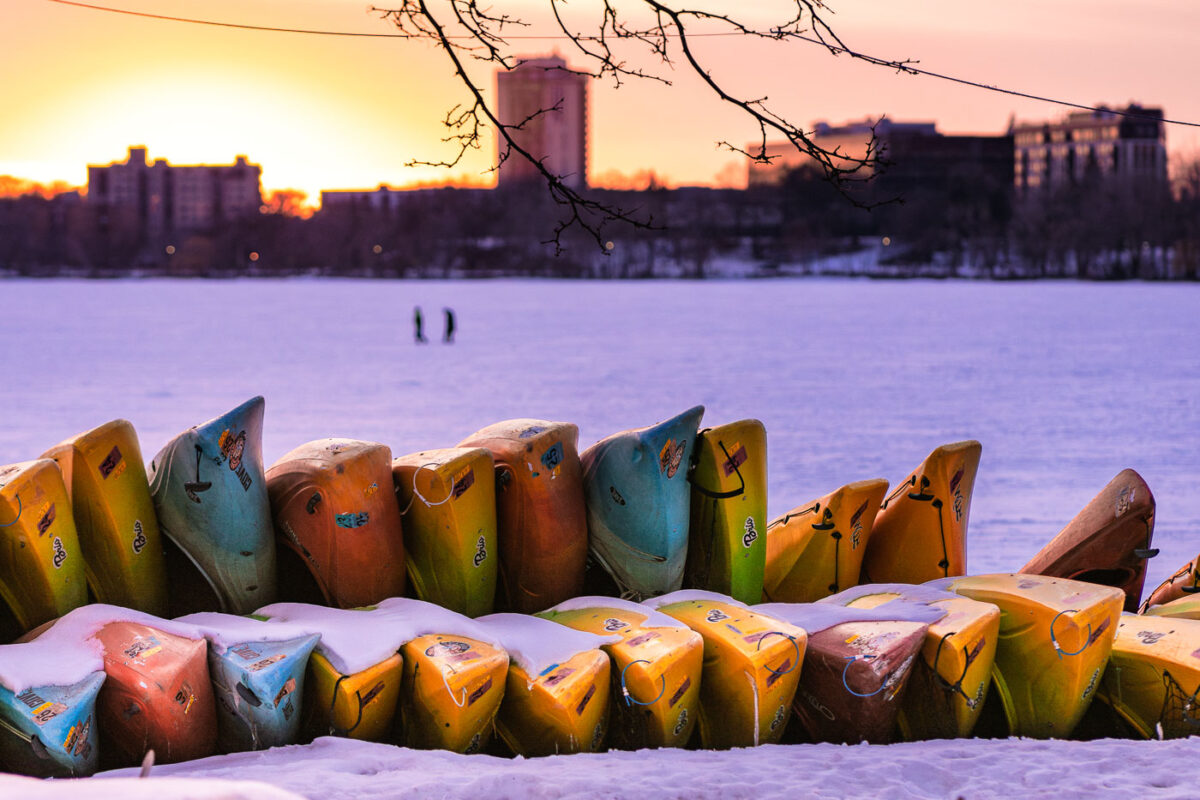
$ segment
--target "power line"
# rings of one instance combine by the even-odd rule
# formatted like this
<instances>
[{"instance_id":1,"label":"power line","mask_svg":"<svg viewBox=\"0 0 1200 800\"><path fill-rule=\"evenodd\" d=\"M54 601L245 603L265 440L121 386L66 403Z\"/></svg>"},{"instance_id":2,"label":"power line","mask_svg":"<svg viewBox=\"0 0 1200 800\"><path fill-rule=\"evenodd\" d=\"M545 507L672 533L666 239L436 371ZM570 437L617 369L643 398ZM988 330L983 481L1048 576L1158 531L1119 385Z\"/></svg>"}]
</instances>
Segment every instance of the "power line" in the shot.
<instances>
[{"instance_id":1,"label":"power line","mask_svg":"<svg viewBox=\"0 0 1200 800\"><path fill-rule=\"evenodd\" d=\"M820 39L797 34L791 37L826 48L835 54L843 53L877 66L881 66L912 74L930 77L974 88L1081 110L1106 113L1138 119L1149 119L1167 124L1200 128L1200 123L1173 119L1071 102L983 83L920 68L909 63L889 60L830 44ZM422 37L401 33L379 33L304 29L254 25L162 15L68 0L47 0L57 4L157 20L263 32L345 37L413 39ZM507 40L564 40L572 38L564 35L515 35L503 37ZM689 33L689 38L710 37L743 36L742 32Z\"/></svg>"}]
</instances>

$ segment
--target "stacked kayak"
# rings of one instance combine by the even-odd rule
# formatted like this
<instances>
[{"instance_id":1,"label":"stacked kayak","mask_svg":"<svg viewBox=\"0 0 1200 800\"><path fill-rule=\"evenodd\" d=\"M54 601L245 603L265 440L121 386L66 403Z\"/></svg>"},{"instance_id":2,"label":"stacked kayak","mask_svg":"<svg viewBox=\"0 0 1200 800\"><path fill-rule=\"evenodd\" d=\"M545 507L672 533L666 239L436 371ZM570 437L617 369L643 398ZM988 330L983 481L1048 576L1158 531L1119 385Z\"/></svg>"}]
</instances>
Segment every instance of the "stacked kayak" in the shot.
<instances>
[{"instance_id":1,"label":"stacked kayak","mask_svg":"<svg viewBox=\"0 0 1200 800\"><path fill-rule=\"evenodd\" d=\"M53 460L41 459L0 467L0 600L7 606L17 630L2 632L11 638L87 603L86 577L71 506L61 472Z\"/></svg>"},{"instance_id":2,"label":"stacked kayak","mask_svg":"<svg viewBox=\"0 0 1200 800\"><path fill-rule=\"evenodd\" d=\"M688 545L691 490L686 477L704 407L697 406L655 426L616 433L589 447L581 456L586 503L590 552L603 569L613 578L622 596L640 599L681 589Z\"/></svg>"},{"instance_id":3,"label":"stacked kayak","mask_svg":"<svg viewBox=\"0 0 1200 800\"><path fill-rule=\"evenodd\" d=\"M1142 604L1141 612L1156 605L1164 605L1189 595L1195 595L1200 592L1200 555L1181 567L1154 590Z\"/></svg>"},{"instance_id":4,"label":"stacked kayak","mask_svg":"<svg viewBox=\"0 0 1200 800\"><path fill-rule=\"evenodd\" d=\"M482 448L449 448L411 454L392 460L392 472L396 496L400 503L404 520L404 544L409 579L418 598L474 618L489 613L493 607L497 581L497 525L494 468L490 452Z\"/></svg>"},{"instance_id":5,"label":"stacked kayak","mask_svg":"<svg viewBox=\"0 0 1200 800\"><path fill-rule=\"evenodd\" d=\"M992 681L1002 703L1011 735L1035 738L1063 738L1069 736L1093 700L1112 649L1125 596L1120 589L1072 580L1020 574L1001 574L944 579L930 585L997 606L1002 613Z\"/></svg>"},{"instance_id":6,"label":"stacked kayak","mask_svg":"<svg viewBox=\"0 0 1200 800\"><path fill-rule=\"evenodd\" d=\"M476 620L497 638L510 657L506 690L496 721L496 732L513 753L524 757L599 751L603 746L608 723L611 663L608 655L598 648L619 641L617 633L602 636L575 630L535 616L504 613L487 616Z\"/></svg>"},{"instance_id":7,"label":"stacked kayak","mask_svg":"<svg viewBox=\"0 0 1200 800\"><path fill-rule=\"evenodd\" d=\"M817 742L851 743L866 742L880 744L892 741L903 694L917 656L923 645L929 625L941 618L945 612L922 604L894 600L872 608L845 607L834 603L791 604L777 603L759 605L754 610L775 617L809 632L804 665L792 709L810 739Z\"/></svg>"},{"instance_id":8,"label":"stacked kayak","mask_svg":"<svg viewBox=\"0 0 1200 800\"><path fill-rule=\"evenodd\" d=\"M1151 548L1155 508L1154 498L1141 476L1130 468L1119 474L1052 540L1022 568L1019 572L1066 578L1118 587L1125 593L1124 610L1134 612L1140 603L1148 559L1158 552Z\"/></svg>"},{"instance_id":9,"label":"stacked kayak","mask_svg":"<svg viewBox=\"0 0 1200 800\"><path fill-rule=\"evenodd\" d=\"M212 612L200 612L176 620L196 627L209 642L208 660L216 706L218 729L218 748L224 752L256 750L295 743L298 739L301 716L299 712L309 657L321 636L302 627Z\"/></svg>"},{"instance_id":10,"label":"stacked kayak","mask_svg":"<svg viewBox=\"0 0 1200 800\"><path fill-rule=\"evenodd\" d=\"M758 603L762 594L763 574L766 558L766 432L759 420L742 420L702 430L697 435L690 480L692 484L688 545L684 580L688 587L726 594L743 603Z\"/></svg>"},{"instance_id":11,"label":"stacked kayak","mask_svg":"<svg viewBox=\"0 0 1200 800\"><path fill-rule=\"evenodd\" d=\"M400 510L393 492L390 448L378 443L332 438L305 443L281 457L267 472L266 481L272 515L286 561L284 595L308 600L308 594L301 587L305 573L315 583L322 603L343 608L362 606L405 593L405 560Z\"/></svg>"},{"instance_id":12,"label":"stacked kayak","mask_svg":"<svg viewBox=\"0 0 1200 800\"><path fill-rule=\"evenodd\" d=\"M168 571L176 567L168 588L173 613L219 609L227 613L244 614L274 599L276 590L274 541L261 452L262 425L265 401L257 396L225 414L175 436L153 459L149 473L150 489L162 534L168 542ZM207 589L214 597L206 603L200 594Z\"/></svg>"},{"instance_id":13,"label":"stacked kayak","mask_svg":"<svg viewBox=\"0 0 1200 800\"><path fill-rule=\"evenodd\" d=\"M784 733L799 680L807 642L807 634L804 630L750 608L727 596L699 590L684 590L648 600L644 603L685 624L704 638L704 657L699 704L699 728L701 745L706 748L746 747L778 742Z\"/></svg>"},{"instance_id":14,"label":"stacked kayak","mask_svg":"<svg viewBox=\"0 0 1200 800\"><path fill-rule=\"evenodd\" d=\"M820 601L855 608L877 608L896 601L906 604L919 604L942 612L943 616L929 623L921 650L903 697L898 718L899 727L906 740L970 737L981 714L991 678L998 638L1001 614L997 606L926 586L876 584L855 587Z\"/></svg>"},{"instance_id":15,"label":"stacked kayak","mask_svg":"<svg viewBox=\"0 0 1200 800\"><path fill-rule=\"evenodd\" d=\"M167 585L160 533L137 436L131 424L124 420L115 420L71 438L48 450L42 457L53 459L61 469L71 501L79 540L83 554L88 585L98 602L121 606L160 616L167 614Z\"/></svg>"},{"instance_id":16,"label":"stacked kayak","mask_svg":"<svg viewBox=\"0 0 1200 800\"><path fill-rule=\"evenodd\" d=\"M614 688L620 687L620 696L614 703L615 718L610 729L610 745L624 749L640 749L646 747L681 747L687 743L696 725L704 649L702 637L677 620L643 605L609 597L584 596L568 601L537 615L575 629L602 636L617 634L620 640L602 646L612 660Z\"/></svg>"},{"instance_id":17,"label":"stacked kayak","mask_svg":"<svg viewBox=\"0 0 1200 800\"><path fill-rule=\"evenodd\" d=\"M458 447L488 449L495 463L495 478L500 594L497 605L507 611L533 613L581 593L589 539L579 456L577 450L578 429L574 424L533 419L516 419L496 423L477 431L459 443Z\"/></svg>"},{"instance_id":18,"label":"stacked kayak","mask_svg":"<svg viewBox=\"0 0 1200 800\"><path fill-rule=\"evenodd\" d=\"M766 531L766 559L763 592L763 602L803 603L815 601L858 584L862 561L875 519L888 484L886 480L876 479L848 484L815 501L796 508L771 522Z\"/></svg>"},{"instance_id":19,"label":"stacked kayak","mask_svg":"<svg viewBox=\"0 0 1200 800\"><path fill-rule=\"evenodd\" d=\"M1144 738L1180 738L1200 733L1200 705L1197 701L1200 686L1200 620L1159 616L1144 616L1125 613L1121 616L1109 663L1098 695L1101 701L1107 703Z\"/></svg>"},{"instance_id":20,"label":"stacked kayak","mask_svg":"<svg viewBox=\"0 0 1200 800\"><path fill-rule=\"evenodd\" d=\"M966 537L972 493L981 453L980 442L970 440L937 447L885 500L876 518L863 560L862 582L920 583L940 578L965 574L966 564Z\"/></svg>"}]
</instances>

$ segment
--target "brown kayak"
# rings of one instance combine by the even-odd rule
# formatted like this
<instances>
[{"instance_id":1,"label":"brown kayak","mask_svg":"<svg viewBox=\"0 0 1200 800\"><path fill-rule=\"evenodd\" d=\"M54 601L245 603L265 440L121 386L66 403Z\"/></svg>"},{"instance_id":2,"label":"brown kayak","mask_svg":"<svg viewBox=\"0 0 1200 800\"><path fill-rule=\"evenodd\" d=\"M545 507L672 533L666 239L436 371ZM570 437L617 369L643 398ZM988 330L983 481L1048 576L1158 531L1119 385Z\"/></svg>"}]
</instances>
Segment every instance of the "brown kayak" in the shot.
<instances>
[{"instance_id":1,"label":"brown kayak","mask_svg":"<svg viewBox=\"0 0 1200 800\"><path fill-rule=\"evenodd\" d=\"M1132 612L1137 610L1144 584L1147 560L1158 552L1150 549L1156 504L1149 488L1139 474L1130 468L1120 473L1072 519L1070 523L1018 572L1071 579L1116 587L1125 592L1124 610Z\"/></svg>"},{"instance_id":2,"label":"brown kayak","mask_svg":"<svg viewBox=\"0 0 1200 800\"><path fill-rule=\"evenodd\" d=\"M283 546L280 550L280 594L286 599L307 600L322 599L326 604L346 608L362 606L404 594L406 575L400 509L392 488L391 451L386 445L346 439L322 439L302 445L282 457L265 474L276 531ZM310 597L313 592L304 590L308 572L315 581L321 598Z\"/></svg>"},{"instance_id":3,"label":"brown kayak","mask_svg":"<svg viewBox=\"0 0 1200 800\"><path fill-rule=\"evenodd\" d=\"M101 759L108 766L132 766L141 762L147 750L154 749L157 763L177 762L205 757L214 753L217 737L216 715L207 662L207 643L204 639L192 640L129 621L107 623L95 636L104 647L104 668L107 676L97 699L97 717L103 736Z\"/></svg>"},{"instance_id":4,"label":"brown kayak","mask_svg":"<svg viewBox=\"0 0 1200 800\"><path fill-rule=\"evenodd\" d=\"M814 742L887 744L893 739L903 692L930 623L901 620L869 619L872 609L857 609L831 605L774 603L756 606L755 610L809 630L808 641L798 687L793 703L793 713ZM828 625L840 617L848 621Z\"/></svg>"},{"instance_id":5,"label":"brown kayak","mask_svg":"<svg viewBox=\"0 0 1200 800\"><path fill-rule=\"evenodd\" d=\"M581 594L587 550L587 526L581 467L577 449L578 429L574 424L530 419L516 419L493 424L464 439L458 447L483 447L490 451L495 462L500 587L496 607L521 613L534 613Z\"/></svg>"}]
</instances>

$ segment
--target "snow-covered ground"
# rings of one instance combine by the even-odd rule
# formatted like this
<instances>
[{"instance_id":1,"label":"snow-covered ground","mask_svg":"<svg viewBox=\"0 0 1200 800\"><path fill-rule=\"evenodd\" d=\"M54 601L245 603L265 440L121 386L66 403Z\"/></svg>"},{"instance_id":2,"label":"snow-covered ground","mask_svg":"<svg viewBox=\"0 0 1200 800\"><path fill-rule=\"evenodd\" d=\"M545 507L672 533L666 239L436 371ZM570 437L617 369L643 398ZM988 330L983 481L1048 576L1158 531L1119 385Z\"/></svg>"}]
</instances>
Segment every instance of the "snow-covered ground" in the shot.
<instances>
[{"instance_id":1,"label":"snow-covered ground","mask_svg":"<svg viewBox=\"0 0 1200 800\"><path fill-rule=\"evenodd\" d=\"M451 445L488 423L516 416L575 421L582 448L617 430L649 424L703 402L708 423L757 416L769 430L770 515L781 514L850 481L876 477L900 480L937 444L975 437L984 447L971 513L968 569L976 573L1017 569L1123 467L1139 470L1158 500L1151 585L1200 552L1200 286L1173 284L886 282L822 280L718 282L552 282L196 281L43 282L0 280L0 338L7 343L0 397L0 464L32 458L57 441L117 416L134 422L147 461L170 437L259 393L268 398L263 450L267 463L311 438L344 436L385 442L398 454ZM1190 796L1200 772L1192 743L1053 743L978 741L870 747L794 746L727 753L660 752L509 761L321 740L309 747L218 758L154 770L162 774L261 780L311 798L395 796L412 789L431 796L922 797ZM431 342L419 347L412 340L412 306L422 305ZM442 306L458 313L458 342L440 344Z\"/></svg>"}]
</instances>

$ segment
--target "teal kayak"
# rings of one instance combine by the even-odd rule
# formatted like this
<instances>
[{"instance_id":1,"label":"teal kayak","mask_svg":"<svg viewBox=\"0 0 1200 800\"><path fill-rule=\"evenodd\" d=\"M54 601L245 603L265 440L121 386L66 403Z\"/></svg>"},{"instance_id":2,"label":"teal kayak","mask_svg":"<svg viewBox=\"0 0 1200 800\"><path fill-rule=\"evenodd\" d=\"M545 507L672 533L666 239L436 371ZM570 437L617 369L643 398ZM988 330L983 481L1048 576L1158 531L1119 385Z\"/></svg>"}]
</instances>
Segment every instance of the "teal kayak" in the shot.
<instances>
[{"instance_id":1,"label":"teal kayak","mask_svg":"<svg viewBox=\"0 0 1200 800\"><path fill-rule=\"evenodd\" d=\"M173 615L189 611L218 610L235 614L248 613L275 600L275 545L261 451L262 422L265 402L260 395L219 417L190 429L171 440L151 461L149 476L151 492L162 533L187 559L174 559L168 545L168 572L176 566L176 575L168 575ZM198 600L196 587L186 584L186 565L190 560L216 597L217 608Z\"/></svg>"},{"instance_id":2,"label":"teal kayak","mask_svg":"<svg viewBox=\"0 0 1200 800\"><path fill-rule=\"evenodd\" d=\"M25 688L17 693L0 683L0 761L6 770L37 777L76 777L90 775L96 771L98 762L97 733L95 723L95 701L105 678L104 671L94 671L81 681L69 686L42 686ZM9 646L22 649L30 645L19 644Z\"/></svg>"},{"instance_id":3,"label":"teal kayak","mask_svg":"<svg viewBox=\"0 0 1200 800\"><path fill-rule=\"evenodd\" d=\"M681 587L688 546L691 489L687 475L704 407L697 406L654 426L616 433L591 446L581 454L591 554L612 577L625 598L639 599L675 591Z\"/></svg>"}]
</instances>

